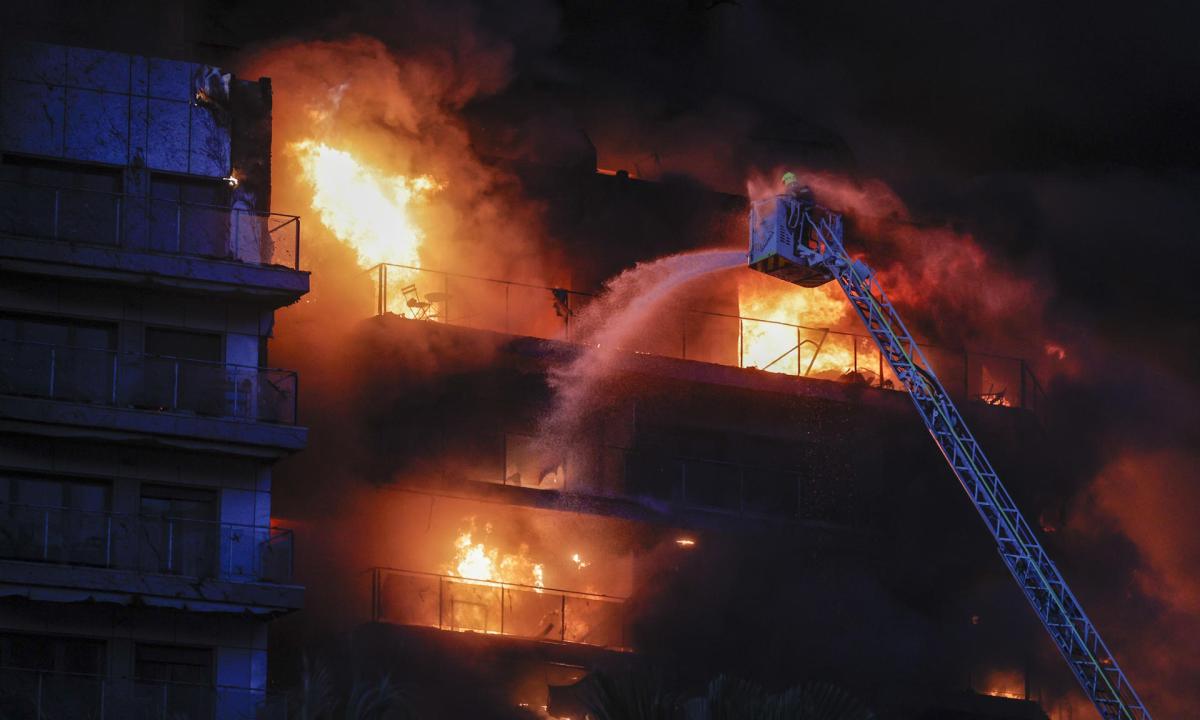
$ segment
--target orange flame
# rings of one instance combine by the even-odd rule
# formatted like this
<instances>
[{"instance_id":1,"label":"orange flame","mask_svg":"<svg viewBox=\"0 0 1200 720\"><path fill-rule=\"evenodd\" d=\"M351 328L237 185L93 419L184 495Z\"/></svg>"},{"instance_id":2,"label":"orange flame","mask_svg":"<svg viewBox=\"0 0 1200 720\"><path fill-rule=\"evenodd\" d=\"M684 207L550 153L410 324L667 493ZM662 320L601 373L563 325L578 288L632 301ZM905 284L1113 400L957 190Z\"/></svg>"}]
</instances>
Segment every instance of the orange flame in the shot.
<instances>
[{"instance_id":1,"label":"orange flame","mask_svg":"<svg viewBox=\"0 0 1200 720\"><path fill-rule=\"evenodd\" d=\"M821 341L821 334L810 329L835 327L847 316L848 306L835 284L831 284L811 289L789 285L779 282L757 282L746 280L739 284L739 315L756 320L742 320L741 345L741 365L786 374L818 375L824 373L840 375L853 367L853 344Z\"/></svg>"},{"instance_id":2,"label":"orange flame","mask_svg":"<svg viewBox=\"0 0 1200 720\"><path fill-rule=\"evenodd\" d=\"M495 547L489 548L482 542L475 542L472 530L459 533L454 542L456 554L448 573L465 579L481 581L523 585L541 588L545 587L544 565L533 561L528 555L528 545L521 544L516 554L502 553ZM485 529L485 534L490 533L490 524Z\"/></svg>"},{"instance_id":3,"label":"orange flame","mask_svg":"<svg viewBox=\"0 0 1200 720\"><path fill-rule=\"evenodd\" d=\"M367 268L384 262L420 267L420 247L426 234L414 221L411 211L413 205L424 201L429 193L442 187L429 176L408 177L389 174L361 163L350 153L313 140L305 140L289 146L299 161L303 179L312 189L312 207L320 220L337 238L354 249L360 266Z\"/></svg>"},{"instance_id":4,"label":"orange flame","mask_svg":"<svg viewBox=\"0 0 1200 720\"><path fill-rule=\"evenodd\" d=\"M995 670L988 673L984 681L984 687L983 694L995 697L1000 697L1012 699L1025 699L1023 673L1016 670Z\"/></svg>"}]
</instances>

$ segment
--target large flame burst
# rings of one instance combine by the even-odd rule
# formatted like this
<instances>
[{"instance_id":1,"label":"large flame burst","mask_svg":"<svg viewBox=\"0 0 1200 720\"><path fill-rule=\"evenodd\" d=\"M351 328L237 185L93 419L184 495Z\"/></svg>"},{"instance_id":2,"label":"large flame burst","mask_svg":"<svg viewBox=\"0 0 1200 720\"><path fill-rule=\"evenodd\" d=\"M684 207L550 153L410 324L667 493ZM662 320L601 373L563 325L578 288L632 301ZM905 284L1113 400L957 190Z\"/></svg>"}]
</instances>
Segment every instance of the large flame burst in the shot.
<instances>
[{"instance_id":1,"label":"large flame burst","mask_svg":"<svg viewBox=\"0 0 1200 720\"><path fill-rule=\"evenodd\" d=\"M439 186L430 176L409 177L389 174L361 163L350 153L313 140L306 140L290 145L299 162L303 179L312 189L312 207L323 225L356 251L359 264L366 269L383 262L420 267L420 248L425 234L412 218L411 208Z\"/></svg>"},{"instance_id":2,"label":"large flame burst","mask_svg":"<svg viewBox=\"0 0 1200 720\"><path fill-rule=\"evenodd\" d=\"M802 325L808 328L835 328L847 314L848 306L835 284L813 289L796 287L777 282L746 281L738 285L739 313L742 317L771 322L742 321L740 358L742 367L754 367L784 374L804 374L843 373L853 366L853 347L824 342L814 359L815 346L808 333L793 326Z\"/></svg>"},{"instance_id":3,"label":"large flame burst","mask_svg":"<svg viewBox=\"0 0 1200 720\"><path fill-rule=\"evenodd\" d=\"M497 548L488 548L484 543L474 541L472 531L459 533L454 542L456 553L450 573L465 579L523 585L539 588L544 587L544 564L533 562L528 556L528 546L522 545L516 554L501 554Z\"/></svg>"}]
</instances>

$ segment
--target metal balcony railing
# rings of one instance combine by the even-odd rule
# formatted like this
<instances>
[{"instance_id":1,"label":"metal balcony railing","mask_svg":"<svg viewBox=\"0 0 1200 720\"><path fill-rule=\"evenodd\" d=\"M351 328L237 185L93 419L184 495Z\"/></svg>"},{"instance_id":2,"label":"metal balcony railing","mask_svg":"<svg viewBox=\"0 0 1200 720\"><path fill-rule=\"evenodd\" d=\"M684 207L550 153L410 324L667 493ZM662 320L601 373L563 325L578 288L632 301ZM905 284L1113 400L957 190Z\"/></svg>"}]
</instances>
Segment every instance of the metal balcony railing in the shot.
<instances>
[{"instance_id":1,"label":"metal balcony railing","mask_svg":"<svg viewBox=\"0 0 1200 720\"><path fill-rule=\"evenodd\" d=\"M0 394L32 397L154 411L184 413L211 417L290 425L296 423L297 377L293 371L197 361L164 356L124 353L108 350L8 340L0 340Z\"/></svg>"},{"instance_id":2,"label":"metal balcony railing","mask_svg":"<svg viewBox=\"0 0 1200 720\"><path fill-rule=\"evenodd\" d=\"M591 645L627 651L625 600L617 597L497 582L471 580L457 577L387 568L372 568L372 619L377 622L438 628L446 630L511 636L543 641Z\"/></svg>"},{"instance_id":3,"label":"metal balcony railing","mask_svg":"<svg viewBox=\"0 0 1200 720\"><path fill-rule=\"evenodd\" d=\"M903 389L869 336L758 318L669 306L659 313L654 332L637 334L627 351L747 368L757 368L796 376L843 381L892 390ZM577 339L572 320L595 297L591 294L539 285L475 277L394 264L380 264L367 271L375 285L375 312L519 335L572 342ZM977 352L953 351L930 345L921 346L945 386L956 396L991 405L1028 408L1040 416L1046 409L1045 393L1025 360Z\"/></svg>"},{"instance_id":4,"label":"metal balcony railing","mask_svg":"<svg viewBox=\"0 0 1200 720\"><path fill-rule=\"evenodd\" d=\"M0 666L0 718L7 720L287 720L287 706L284 697L261 690L241 687L197 685L110 678L94 675L52 672Z\"/></svg>"},{"instance_id":5,"label":"metal balcony railing","mask_svg":"<svg viewBox=\"0 0 1200 720\"><path fill-rule=\"evenodd\" d=\"M300 226L298 217L246 209L192 204L143 196L47 186L0 180L0 234L106 246L134 251L162 253L298 269Z\"/></svg>"},{"instance_id":6,"label":"metal balcony railing","mask_svg":"<svg viewBox=\"0 0 1200 720\"><path fill-rule=\"evenodd\" d=\"M291 530L179 518L99 512L3 503L0 507L0 558L49 563L87 566L198 578L215 578L236 582L291 583L293 567L293 539Z\"/></svg>"}]
</instances>

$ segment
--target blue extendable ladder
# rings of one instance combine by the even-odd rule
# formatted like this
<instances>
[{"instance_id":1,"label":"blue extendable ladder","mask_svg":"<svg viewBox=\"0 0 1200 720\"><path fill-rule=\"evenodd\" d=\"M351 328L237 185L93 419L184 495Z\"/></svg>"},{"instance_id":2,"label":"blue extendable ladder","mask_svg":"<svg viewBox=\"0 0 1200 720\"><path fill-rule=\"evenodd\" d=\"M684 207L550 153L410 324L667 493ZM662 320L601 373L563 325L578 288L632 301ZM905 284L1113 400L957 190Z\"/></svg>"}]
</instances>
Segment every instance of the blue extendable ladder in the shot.
<instances>
[{"instance_id":1,"label":"blue extendable ladder","mask_svg":"<svg viewBox=\"0 0 1200 720\"><path fill-rule=\"evenodd\" d=\"M753 203L751 207L749 267L809 288L833 280L840 285L884 357L911 398L921 418L995 540L1003 560L1089 698L1105 720L1150 720L1150 715L1096 629L1006 490L957 408L884 292L872 270L864 262L850 258L843 245L841 215L786 195Z\"/></svg>"}]
</instances>

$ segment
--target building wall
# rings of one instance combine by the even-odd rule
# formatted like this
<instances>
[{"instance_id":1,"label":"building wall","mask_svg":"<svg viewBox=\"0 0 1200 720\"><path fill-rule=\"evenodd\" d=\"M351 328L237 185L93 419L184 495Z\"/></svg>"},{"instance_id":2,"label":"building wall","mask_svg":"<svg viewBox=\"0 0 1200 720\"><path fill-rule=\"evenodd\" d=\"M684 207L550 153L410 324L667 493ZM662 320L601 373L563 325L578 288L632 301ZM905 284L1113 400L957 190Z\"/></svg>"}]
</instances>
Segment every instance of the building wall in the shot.
<instances>
[{"instance_id":1,"label":"building wall","mask_svg":"<svg viewBox=\"0 0 1200 720\"><path fill-rule=\"evenodd\" d=\"M75 716L69 707L47 712L46 682L72 682L78 699L102 692L106 717L138 717L179 712L181 717L234 718L275 711L267 702L267 620L300 607L301 590L290 581L291 539L271 526L271 467L276 459L303 444L304 431L289 418L237 411L212 393L246 393L258 405L274 377L264 374L275 309L295 301L307 288L307 274L276 265L267 274L247 275L244 267L270 265L269 247L246 246L267 236L254 212L270 209L270 83L247 82L200 64L33 43L12 43L0 55L0 217L0 327L0 511L5 519L0 546L0 707L6 717ZM72 674L61 658L98 647L104 660ZM187 372L199 372L191 403L178 401ZM169 401L153 393L121 394L126 383L168 391ZM139 694L157 697L150 705L124 707ZM61 648L44 657L28 655L37 646ZM97 410L102 406L116 408L130 423ZM103 265L82 251L104 248Z\"/></svg>"},{"instance_id":2,"label":"building wall","mask_svg":"<svg viewBox=\"0 0 1200 720\"><path fill-rule=\"evenodd\" d=\"M375 609L342 595L346 588L369 594L372 567L386 566L443 574L453 550L449 532L470 520L494 525L489 546L512 553L523 541L553 562L580 551L584 560L620 569L620 581L590 589L628 597L628 649L596 653L584 643L558 642L498 630L477 640L478 652L602 668L641 663L702 683L721 671L775 686L810 678L830 678L891 699L967 686L972 670L1026 663L1014 650L1039 642L1038 629L939 453L902 392L652 356L631 356L605 384L602 407L584 420L582 435L538 448L539 422L550 400L545 369L572 351L563 344L393 317L364 320L345 345L336 393L318 393L310 402L316 440L301 464L288 466L287 516L302 529L301 543L323 542L324 553L300 559L299 576L324 580L310 595L310 610L281 635L319 637L374 618L389 626L364 625L365 645L428 647L428 616L388 616L397 588L379 587ZM971 403L963 410L1025 508L1035 508L1045 449L1029 413ZM434 672L419 655L389 649L397 676ZM456 633L444 633L441 673L451 677L468 671L455 664ZM499 669L479 683L507 684Z\"/></svg>"}]
</instances>

